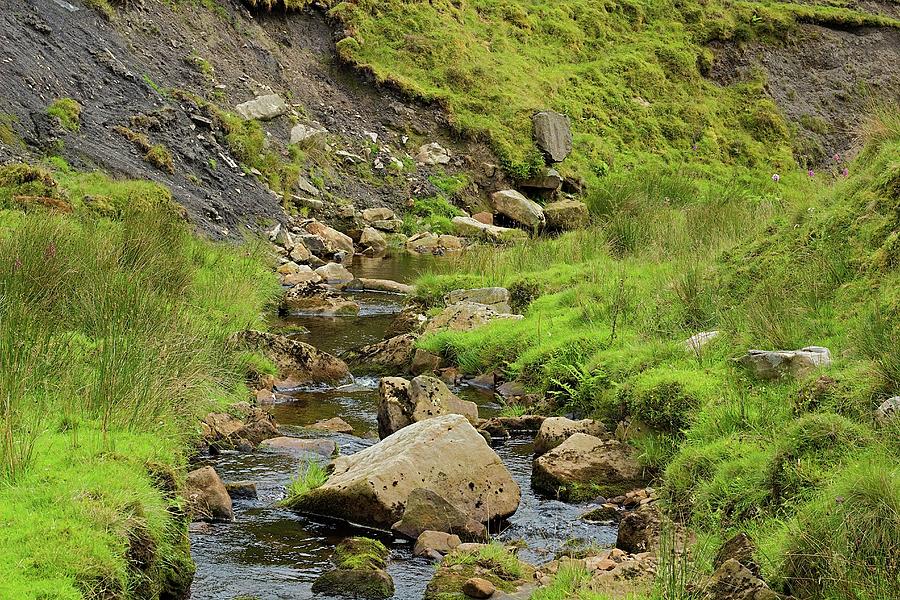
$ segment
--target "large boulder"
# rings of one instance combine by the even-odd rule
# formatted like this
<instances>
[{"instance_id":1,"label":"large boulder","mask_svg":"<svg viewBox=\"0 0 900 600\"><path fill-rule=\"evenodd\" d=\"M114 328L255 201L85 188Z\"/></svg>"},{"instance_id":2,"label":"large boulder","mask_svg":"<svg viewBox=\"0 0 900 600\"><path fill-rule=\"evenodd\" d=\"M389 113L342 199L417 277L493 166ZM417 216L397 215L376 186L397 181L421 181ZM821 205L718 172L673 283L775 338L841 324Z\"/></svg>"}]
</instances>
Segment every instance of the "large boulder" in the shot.
<instances>
[{"instance_id":1,"label":"large boulder","mask_svg":"<svg viewBox=\"0 0 900 600\"><path fill-rule=\"evenodd\" d=\"M543 208L548 228L560 231L566 231L584 228L588 225L590 220L588 208L586 204L576 200L568 199L550 203Z\"/></svg>"},{"instance_id":2,"label":"large boulder","mask_svg":"<svg viewBox=\"0 0 900 600\"><path fill-rule=\"evenodd\" d=\"M342 357L351 364L356 365L362 370L370 373L387 372L402 372L408 369L412 358L417 337L415 334L402 334L397 336L344 353Z\"/></svg>"},{"instance_id":3,"label":"large boulder","mask_svg":"<svg viewBox=\"0 0 900 600\"><path fill-rule=\"evenodd\" d=\"M521 187L532 189L540 193L552 192L560 188L562 184L562 178L560 174L556 169L550 168L545 168L542 172L520 182Z\"/></svg>"},{"instance_id":4,"label":"large boulder","mask_svg":"<svg viewBox=\"0 0 900 600\"><path fill-rule=\"evenodd\" d=\"M280 385L284 387L292 387L312 383L326 383L335 384L347 381L350 377L349 369L343 361L306 343L283 336L261 331L247 330L234 335L233 340L240 346L260 351L273 361L279 369L279 374L283 381Z\"/></svg>"},{"instance_id":5,"label":"large boulder","mask_svg":"<svg viewBox=\"0 0 900 600\"><path fill-rule=\"evenodd\" d=\"M483 541L487 535L487 531L483 523L471 519L436 492L422 488L416 488L409 494L402 518L392 526L392 530L411 539L418 539L420 535L429 530L444 532L456 535L466 541Z\"/></svg>"},{"instance_id":6,"label":"large boulder","mask_svg":"<svg viewBox=\"0 0 900 600\"><path fill-rule=\"evenodd\" d=\"M727 560L718 567L703 588L703 597L709 600L779 600L780 596L769 588L765 582L755 575L744 565L732 558Z\"/></svg>"},{"instance_id":7,"label":"large boulder","mask_svg":"<svg viewBox=\"0 0 900 600\"><path fill-rule=\"evenodd\" d=\"M359 242L360 246L366 250L366 254L376 256L384 254L387 249L388 243L384 235L377 229L373 227L366 227L361 231Z\"/></svg>"},{"instance_id":8,"label":"large boulder","mask_svg":"<svg viewBox=\"0 0 900 600\"><path fill-rule=\"evenodd\" d=\"M576 433L583 433L600 438L607 430L601 422L590 419L576 421L563 417L548 417L542 422L534 443L534 452L536 456L540 456L557 447L572 435Z\"/></svg>"},{"instance_id":9,"label":"large boulder","mask_svg":"<svg viewBox=\"0 0 900 600\"><path fill-rule=\"evenodd\" d=\"M447 307L427 323L424 330L425 334L443 330L466 331L474 329L497 319L523 319L522 315L517 315L505 313L501 313L486 305L469 302L461 302Z\"/></svg>"},{"instance_id":10,"label":"large boulder","mask_svg":"<svg viewBox=\"0 0 900 600\"><path fill-rule=\"evenodd\" d=\"M408 498L414 489L423 488L438 492L452 505L472 519L483 523L493 519L507 517L516 511L520 498L520 490L501 460L464 416L452 414L429 419L407 426L376 444L354 454L335 459L332 473L324 484L289 501L290 506L300 511L343 519L361 524L387 528L402 518Z\"/></svg>"},{"instance_id":11,"label":"large boulder","mask_svg":"<svg viewBox=\"0 0 900 600\"><path fill-rule=\"evenodd\" d=\"M227 413L208 413L202 424L205 440L210 446L220 449L231 449L256 446L265 440L279 435L275 419L263 409L257 408L249 408L241 419Z\"/></svg>"},{"instance_id":12,"label":"large boulder","mask_svg":"<svg viewBox=\"0 0 900 600\"><path fill-rule=\"evenodd\" d=\"M583 433L575 433L558 446L536 459L533 464L532 483L535 488L546 493L571 498L587 494L592 496L603 495L608 497L620 494L645 484L643 471L638 462L636 450L624 443L614 440L605 440Z\"/></svg>"},{"instance_id":13,"label":"large boulder","mask_svg":"<svg viewBox=\"0 0 900 600\"><path fill-rule=\"evenodd\" d=\"M323 316L354 316L359 313L360 307L358 303L351 299L340 295L323 285L312 283L298 283L287 292L282 302L282 308L287 312Z\"/></svg>"},{"instance_id":14,"label":"large boulder","mask_svg":"<svg viewBox=\"0 0 900 600\"><path fill-rule=\"evenodd\" d=\"M451 291L445 298L445 304L452 305L461 302L469 302L486 305L500 313L511 313L510 300L510 295L508 289L503 287L489 287L487 288L459 289Z\"/></svg>"},{"instance_id":15,"label":"large boulder","mask_svg":"<svg viewBox=\"0 0 900 600\"><path fill-rule=\"evenodd\" d=\"M315 236L322 240L325 254L332 255L338 252L343 252L349 255L354 254L354 246L352 238L316 220L312 220L304 225L304 229L310 234ZM309 249L315 253L313 248Z\"/></svg>"},{"instance_id":16,"label":"large boulder","mask_svg":"<svg viewBox=\"0 0 900 600\"><path fill-rule=\"evenodd\" d=\"M474 424L478 422L478 409L475 403L462 400L452 393L442 381L434 377L421 375L412 379L407 385L396 378L384 378L380 386L380 394L378 411L379 434L384 437L409 424L447 414L461 414Z\"/></svg>"},{"instance_id":17,"label":"large boulder","mask_svg":"<svg viewBox=\"0 0 900 600\"><path fill-rule=\"evenodd\" d=\"M270 94L257 97L252 100L239 104L235 108L236 112L244 119L270 120L286 113L289 108L283 99L278 94Z\"/></svg>"},{"instance_id":18,"label":"large boulder","mask_svg":"<svg viewBox=\"0 0 900 600\"><path fill-rule=\"evenodd\" d=\"M494 243L509 242L527 238L526 232L518 229L503 227L485 223L472 217L458 216L451 219L455 232L461 236L470 237Z\"/></svg>"},{"instance_id":19,"label":"large boulder","mask_svg":"<svg viewBox=\"0 0 900 600\"><path fill-rule=\"evenodd\" d=\"M816 369L829 366L831 362L831 353L826 347L809 346L800 350L788 351L775 351L749 350L747 354L739 359L739 362L761 379L777 379L788 375L799 378L804 377Z\"/></svg>"},{"instance_id":20,"label":"large boulder","mask_svg":"<svg viewBox=\"0 0 900 600\"><path fill-rule=\"evenodd\" d=\"M189 513L193 520L220 521L233 521L232 501L224 484L212 466L206 466L187 473L185 485L185 496Z\"/></svg>"},{"instance_id":21,"label":"large boulder","mask_svg":"<svg viewBox=\"0 0 900 600\"><path fill-rule=\"evenodd\" d=\"M527 227L534 229L542 227L545 223L544 210L540 205L514 190L502 190L491 194L491 201L494 209L514 221Z\"/></svg>"},{"instance_id":22,"label":"large boulder","mask_svg":"<svg viewBox=\"0 0 900 600\"><path fill-rule=\"evenodd\" d=\"M532 118L534 139L537 145L544 153L548 160L552 162L561 162L572 152L573 140L568 117L556 112L547 110L535 113Z\"/></svg>"}]
</instances>

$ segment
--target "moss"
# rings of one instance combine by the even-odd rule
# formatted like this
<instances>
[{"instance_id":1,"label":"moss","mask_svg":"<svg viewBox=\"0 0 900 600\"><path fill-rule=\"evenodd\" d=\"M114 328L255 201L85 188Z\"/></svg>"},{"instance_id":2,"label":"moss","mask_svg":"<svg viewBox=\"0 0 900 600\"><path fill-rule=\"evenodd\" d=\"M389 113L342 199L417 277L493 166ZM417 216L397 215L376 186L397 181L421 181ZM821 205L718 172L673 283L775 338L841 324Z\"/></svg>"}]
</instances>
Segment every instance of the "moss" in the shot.
<instances>
[{"instance_id":1,"label":"moss","mask_svg":"<svg viewBox=\"0 0 900 600\"><path fill-rule=\"evenodd\" d=\"M371 538L361 537L354 537L343 541L336 547L333 559L338 569L353 569L364 570L383 569L386 565L389 550L379 541Z\"/></svg>"},{"instance_id":2,"label":"moss","mask_svg":"<svg viewBox=\"0 0 900 600\"><path fill-rule=\"evenodd\" d=\"M426 589L424 596L424 600L436 600L463 599L462 586L471 577L480 577L491 581L498 590L509 592L513 591L529 577L534 570L520 561L511 550L496 542L466 551L455 551L445 557Z\"/></svg>"},{"instance_id":3,"label":"moss","mask_svg":"<svg viewBox=\"0 0 900 600\"><path fill-rule=\"evenodd\" d=\"M144 153L143 157L146 161L160 169L173 174L174 170L173 156L169 150L164 146L160 144L153 144L145 134L137 132L122 126L117 126L113 129L121 135L133 143L138 149Z\"/></svg>"},{"instance_id":4,"label":"moss","mask_svg":"<svg viewBox=\"0 0 900 600\"><path fill-rule=\"evenodd\" d=\"M71 98L60 98L55 101L48 107L47 112L50 116L57 118L60 124L69 131L77 133L80 129L80 119L82 107L78 102Z\"/></svg>"},{"instance_id":5,"label":"moss","mask_svg":"<svg viewBox=\"0 0 900 600\"><path fill-rule=\"evenodd\" d=\"M627 413L636 417L651 427L659 431L674 433L680 433L688 427L696 410L714 398L720 383L717 377L703 374L694 369L677 370L669 368L647 370L629 380L627 384L620 389L620 400L626 407Z\"/></svg>"}]
</instances>

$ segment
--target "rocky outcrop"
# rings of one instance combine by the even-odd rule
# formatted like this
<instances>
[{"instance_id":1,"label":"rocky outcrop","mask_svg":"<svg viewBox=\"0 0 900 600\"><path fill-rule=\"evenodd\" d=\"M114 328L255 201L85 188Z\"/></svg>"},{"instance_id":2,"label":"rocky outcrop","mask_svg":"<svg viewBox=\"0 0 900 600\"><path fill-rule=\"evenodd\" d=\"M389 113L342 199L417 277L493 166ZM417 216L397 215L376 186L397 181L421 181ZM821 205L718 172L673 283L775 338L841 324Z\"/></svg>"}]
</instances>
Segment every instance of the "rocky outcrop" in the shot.
<instances>
[{"instance_id":1,"label":"rocky outcrop","mask_svg":"<svg viewBox=\"0 0 900 600\"><path fill-rule=\"evenodd\" d=\"M421 375L414 378L409 382L395 377L383 378L380 387L380 397L377 411L380 437L385 437L410 424L448 414L456 414L463 415L473 424L478 422L478 409L474 402L462 400L452 393L443 382L435 377Z\"/></svg>"},{"instance_id":2,"label":"rocky outcrop","mask_svg":"<svg viewBox=\"0 0 900 600\"><path fill-rule=\"evenodd\" d=\"M794 377L801 378L821 367L828 367L831 363L831 353L827 348L816 346L809 346L800 350L790 351L775 351L749 350L747 354L739 359L740 363L749 369L753 374L762 379L777 379L789 375Z\"/></svg>"},{"instance_id":3,"label":"rocky outcrop","mask_svg":"<svg viewBox=\"0 0 900 600\"><path fill-rule=\"evenodd\" d=\"M360 309L359 304L352 300L338 294L322 285L309 283L310 284L297 284L286 293L282 303L282 309L287 312L323 316L353 316L358 314Z\"/></svg>"},{"instance_id":4,"label":"rocky outcrop","mask_svg":"<svg viewBox=\"0 0 900 600\"><path fill-rule=\"evenodd\" d=\"M311 251L319 256L326 255L333 255L339 252L343 252L348 255L352 256L354 252L354 246L352 238L316 220L310 220L303 225L303 228L310 234L317 237L322 242L323 248L322 253L316 252L314 248L310 248Z\"/></svg>"},{"instance_id":5,"label":"rocky outcrop","mask_svg":"<svg viewBox=\"0 0 900 600\"><path fill-rule=\"evenodd\" d=\"M206 443L219 450L229 449L251 448L258 445L265 440L279 435L275 419L263 409L248 407L242 418L226 413L208 413L201 426Z\"/></svg>"},{"instance_id":6,"label":"rocky outcrop","mask_svg":"<svg viewBox=\"0 0 900 600\"><path fill-rule=\"evenodd\" d=\"M545 222L545 217L543 209L540 205L514 190L502 190L492 194L491 202L494 209L517 223L532 229L537 229L543 226Z\"/></svg>"},{"instance_id":7,"label":"rocky outcrop","mask_svg":"<svg viewBox=\"0 0 900 600\"><path fill-rule=\"evenodd\" d=\"M703 597L709 600L779 600L779 595L770 589L766 583L755 575L744 565L732 558L727 560L717 568L703 588Z\"/></svg>"},{"instance_id":8,"label":"rocky outcrop","mask_svg":"<svg viewBox=\"0 0 900 600\"><path fill-rule=\"evenodd\" d=\"M568 199L550 203L544 206L544 214L548 228L557 231L569 231L583 228L588 226L590 222L589 212L586 204L576 200Z\"/></svg>"},{"instance_id":9,"label":"rocky outcrop","mask_svg":"<svg viewBox=\"0 0 900 600\"><path fill-rule=\"evenodd\" d=\"M558 446L536 459L533 464L532 483L535 488L546 493L566 498L603 495L613 496L640 486L644 483L643 471L637 461L637 452L626 444L613 440L604 440L582 433L575 433Z\"/></svg>"},{"instance_id":10,"label":"rocky outcrop","mask_svg":"<svg viewBox=\"0 0 900 600\"><path fill-rule=\"evenodd\" d=\"M292 387L312 383L327 383L334 384L347 381L350 377L349 369L343 361L308 344L287 337L261 331L247 330L234 335L233 341L243 347L259 350L273 361L278 366L280 375L283 381L278 384L282 387Z\"/></svg>"},{"instance_id":11,"label":"rocky outcrop","mask_svg":"<svg viewBox=\"0 0 900 600\"><path fill-rule=\"evenodd\" d=\"M521 181L520 187L529 188L539 193L543 193L552 192L560 188L562 184L562 178L560 174L556 169L546 167L543 171L525 180Z\"/></svg>"},{"instance_id":12,"label":"rocky outcrop","mask_svg":"<svg viewBox=\"0 0 900 600\"><path fill-rule=\"evenodd\" d=\"M572 435L576 433L582 433L597 437L601 437L606 433L606 429L601 422L590 419L576 421L563 417L548 417L541 424L540 429L534 441L534 452L536 456L540 456L557 447Z\"/></svg>"},{"instance_id":13,"label":"rocky outcrop","mask_svg":"<svg viewBox=\"0 0 900 600\"><path fill-rule=\"evenodd\" d=\"M717 338L720 334L720 332L716 330L711 331L701 332L693 335L684 342L685 349L699 355L705 346Z\"/></svg>"},{"instance_id":14,"label":"rocky outcrop","mask_svg":"<svg viewBox=\"0 0 900 600\"><path fill-rule=\"evenodd\" d=\"M532 118L534 139L537 145L544 153L549 162L561 162L572 152L573 140L568 117L556 112L547 110L535 113Z\"/></svg>"},{"instance_id":15,"label":"rocky outcrop","mask_svg":"<svg viewBox=\"0 0 900 600\"><path fill-rule=\"evenodd\" d=\"M257 97L252 100L239 104L235 107L235 111L244 119L249 120L253 119L262 120L269 120L288 113L289 108L283 99L278 94L270 94Z\"/></svg>"},{"instance_id":16,"label":"rocky outcrop","mask_svg":"<svg viewBox=\"0 0 900 600\"><path fill-rule=\"evenodd\" d=\"M290 143L295 144L320 136L327 134L327 129L317 124L312 124L308 125L304 124L297 124L290 130Z\"/></svg>"},{"instance_id":17,"label":"rocky outcrop","mask_svg":"<svg viewBox=\"0 0 900 600\"><path fill-rule=\"evenodd\" d=\"M408 369L412 358L417 337L415 334L403 334L347 352L341 356L351 364L358 366L361 371L373 373L386 372L403 372Z\"/></svg>"},{"instance_id":18,"label":"rocky outcrop","mask_svg":"<svg viewBox=\"0 0 900 600\"><path fill-rule=\"evenodd\" d=\"M430 232L420 232L407 239L405 246L407 251L420 254L442 254L448 252L453 252L462 250L465 246L464 240L456 236L445 234L438 235Z\"/></svg>"},{"instance_id":19,"label":"rocky outcrop","mask_svg":"<svg viewBox=\"0 0 900 600\"><path fill-rule=\"evenodd\" d=\"M322 575L313 583L311 591L318 596L341 597L370 600L384 600L394 595L394 587L392 579L385 569L389 552L385 546L379 542L368 538L357 537L345 540L336 547L333 559L337 568Z\"/></svg>"},{"instance_id":20,"label":"rocky outcrop","mask_svg":"<svg viewBox=\"0 0 900 600\"><path fill-rule=\"evenodd\" d=\"M382 255L386 252L388 244L387 240L384 235L377 229L373 227L366 227L361 231L359 242L360 246L364 249L363 254L371 256L378 256Z\"/></svg>"},{"instance_id":21,"label":"rocky outcrop","mask_svg":"<svg viewBox=\"0 0 900 600\"><path fill-rule=\"evenodd\" d=\"M461 302L447 307L427 323L424 330L425 334L443 330L460 331L469 331L497 319L523 319L522 315L517 315L498 312L491 307L470 302Z\"/></svg>"},{"instance_id":22,"label":"rocky outcrop","mask_svg":"<svg viewBox=\"0 0 900 600\"><path fill-rule=\"evenodd\" d=\"M510 295L508 289L503 287L490 287L486 288L460 289L452 291L443 298L448 306L462 302L468 302L485 305L500 313L511 313L510 303Z\"/></svg>"},{"instance_id":23,"label":"rocky outcrop","mask_svg":"<svg viewBox=\"0 0 900 600\"><path fill-rule=\"evenodd\" d=\"M717 569L723 565L728 559L735 559L748 569L757 577L761 576L761 571L760 567L754 558L756 548L751 539L745 533L741 532L728 539L719 550L713 560L713 568Z\"/></svg>"},{"instance_id":24,"label":"rocky outcrop","mask_svg":"<svg viewBox=\"0 0 900 600\"><path fill-rule=\"evenodd\" d=\"M661 528L661 517L658 509L655 504L640 505L637 509L625 513L619 521L616 543L616 547L626 552L637 553L657 550Z\"/></svg>"},{"instance_id":25,"label":"rocky outcrop","mask_svg":"<svg viewBox=\"0 0 900 600\"><path fill-rule=\"evenodd\" d=\"M185 499L187 503L187 511L193 520L218 521L233 521L232 501L220 477L212 467L206 466L187 473L185 485Z\"/></svg>"},{"instance_id":26,"label":"rocky outcrop","mask_svg":"<svg viewBox=\"0 0 900 600\"><path fill-rule=\"evenodd\" d=\"M458 415L444 415L407 426L378 443L352 455L338 457L333 464L333 472L323 485L289 501L289 506L300 511L343 519L360 524L388 528L402 517L409 497L414 489L421 488L439 492L447 501L471 519L482 522L511 515L518 507L521 492L501 460L464 416Z\"/></svg>"},{"instance_id":27,"label":"rocky outcrop","mask_svg":"<svg viewBox=\"0 0 900 600\"><path fill-rule=\"evenodd\" d=\"M411 539L416 539L425 532L430 530L453 534L466 541L483 541L487 536L486 527L480 522L473 520L446 500L437 492L422 488L416 488L409 494L402 518L391 527L394 531Z\"/></svg>"}]
</instances>

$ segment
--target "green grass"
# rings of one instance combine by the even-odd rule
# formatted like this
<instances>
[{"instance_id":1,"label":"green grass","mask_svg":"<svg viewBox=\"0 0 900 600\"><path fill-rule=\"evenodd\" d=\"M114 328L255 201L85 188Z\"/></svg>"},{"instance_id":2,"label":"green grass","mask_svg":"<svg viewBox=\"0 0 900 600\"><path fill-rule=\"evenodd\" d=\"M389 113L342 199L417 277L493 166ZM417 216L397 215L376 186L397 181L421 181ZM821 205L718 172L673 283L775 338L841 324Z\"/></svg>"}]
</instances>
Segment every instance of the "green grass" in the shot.
<instances>
[{"instance_id":1,"label":"green grass","mask_svg":"<svg viewBox=\"0 0 900 600\"><path fill-rule=\"evenodd\" d=\"M461 210L455 206L442 194L423 198L414 198L412 209L403 216L403 233L410 235L420 231L429 231L436 234L454 234L454 227L452 223L452 218L463 214ZM447 189L452 189L449 183Z\"/></svg>"},{"instance_id":2,"label":"green grass","mask_svg":"<svg viewBox=\"0 0 900 600\"><path fill-rule=\"evenodd\" d=\"M288 484L284 504L288 505L311 490L318 488L326 482L328 475L325 468L321 462L313 460L303 465L295 478Z\"/></svg>"},{"instance_id":3,"label":"green grass","mask_svg":"<svg viewBox=\"0 0 900 600\"><path fill-rule=\"evenodd\" d=\"M614 175L588 198L599 223L595 228L498 251L472 251L418 280L417 295L427 306L437 306L446 292L456 287L506 285L525 317L522 321L499 321L470 332L440 332L417 342L472 375L497 369L553 400L561 413L601 418L612 428L618 420L632 419L642 462L653 469L670 510L704 536L726 537L746 530L762 546L758 559L766 576L780 591L824 599L892 597L900 593L896 575L898 504L896 427L874 429L871 410L898 390L900 367L897 339L900 311L896 205L900 190L900 120L895 109L876 113L861 131L866 144L849 167L850 177L784 177L777 184L766 178L741 187L695 179L679 171L638 171L634 180ZM802 380L758 381L734 361L750 348L793 349L812 344L830 347L835 364ZM686 350L684 342L692 333L717 329L721 335L697 353ZM884 522L883 534L863 533L863 523Z\"/></svg>"},{"instance_id":4,"label":"green grass","mask_svg":"<svg viewBox=\"0 0 900 600\"><path fill-rule=\"evenodd\" d=\"M78 102L71 98L61 98L56 100L48 107L47 112L51 116L56 117L65 129L72 132L78 132L80 129L80 119L82 107Z\"/></svg>"},{"instance_id":5,"label":"green grass","mask_svg":"<svg viewBox=\"0 0 900 600\"><path fill-rule=\"evenodd\" d=\"M213 244L192 236L167 190L146 182L116 181L100 173L77 173L57 159L43 168L16 164L0 171L0 198L13 196L10 189L32 184L72 204L67 216L42 207L0 212L0 365L0 596L18 598L155 597L168 586L176 590L192 572L184 522L173 509L180 503L173 491L181 484L188 451L196 438L198 416L250 396L244 379L246 361L224 343L235 330L264 326L263 309L275 298L279 288L260 252L262 247L249 242L239 247ZM111 210L99 211L84 199L102 195Z\"/></svg>"}]
</instances>

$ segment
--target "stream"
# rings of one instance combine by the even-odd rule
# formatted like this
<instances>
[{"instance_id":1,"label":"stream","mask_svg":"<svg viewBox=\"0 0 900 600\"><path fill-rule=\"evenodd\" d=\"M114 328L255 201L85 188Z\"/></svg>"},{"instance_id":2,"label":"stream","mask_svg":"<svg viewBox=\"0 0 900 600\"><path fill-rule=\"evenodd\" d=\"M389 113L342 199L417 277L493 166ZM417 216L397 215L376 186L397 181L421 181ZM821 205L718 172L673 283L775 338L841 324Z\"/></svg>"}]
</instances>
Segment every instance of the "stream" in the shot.
<instances>
[{"instance_id":1,"label":"stream","mask_svg":"<svg viewBox=\"0 0 900 600\"><path fill-rule=\"evenodd\" d=\"M315 520L277 506L289 481L298 471L303 461L296 455L262 448L252 453L229 452L200 458L199 465L213 465L224 481L250 480L257 484L258 499L234 501L234 523L213 523L207 533L191 533L192 554L197 569L190 596L194 600L280 600L314 598L310 587L318 576L332 568L330 557L335 546L344 538L361 534L380 539L392 550L387 570L394 579L396 600L420 600L435 569L434 560L412 556L413 542L380 532L365 530L333 521ZM521 540L528 546L519 552L520 558L535 565L549 560L571 538L609 546L615 542L616 527L592 524L579 519L588 505L569 504L537 496L530 486L532 439L514 438L493 446L522 490L520 506L501 531L490 531L492 537L501 541ZM376 410L379 378L364 376L340 388L310 389L278 395L277 403L269 408L286 436L334 439L343 454L351 454L377 442ZM404 302L402 296L374 293L353 294L362 307L358 317L290 317L284 320L310 330L296 338L332 353L379 341ZM358 277L390 279L408 284L435 258L405 254L385 259L356 258L348 268ZM501 408L488 393L464 386L453 390L462 398L476 402L483 419L497 415ZM354 427L354 436L304 429L308 425L337 415Z\"/></svg>"}]
</instances>

